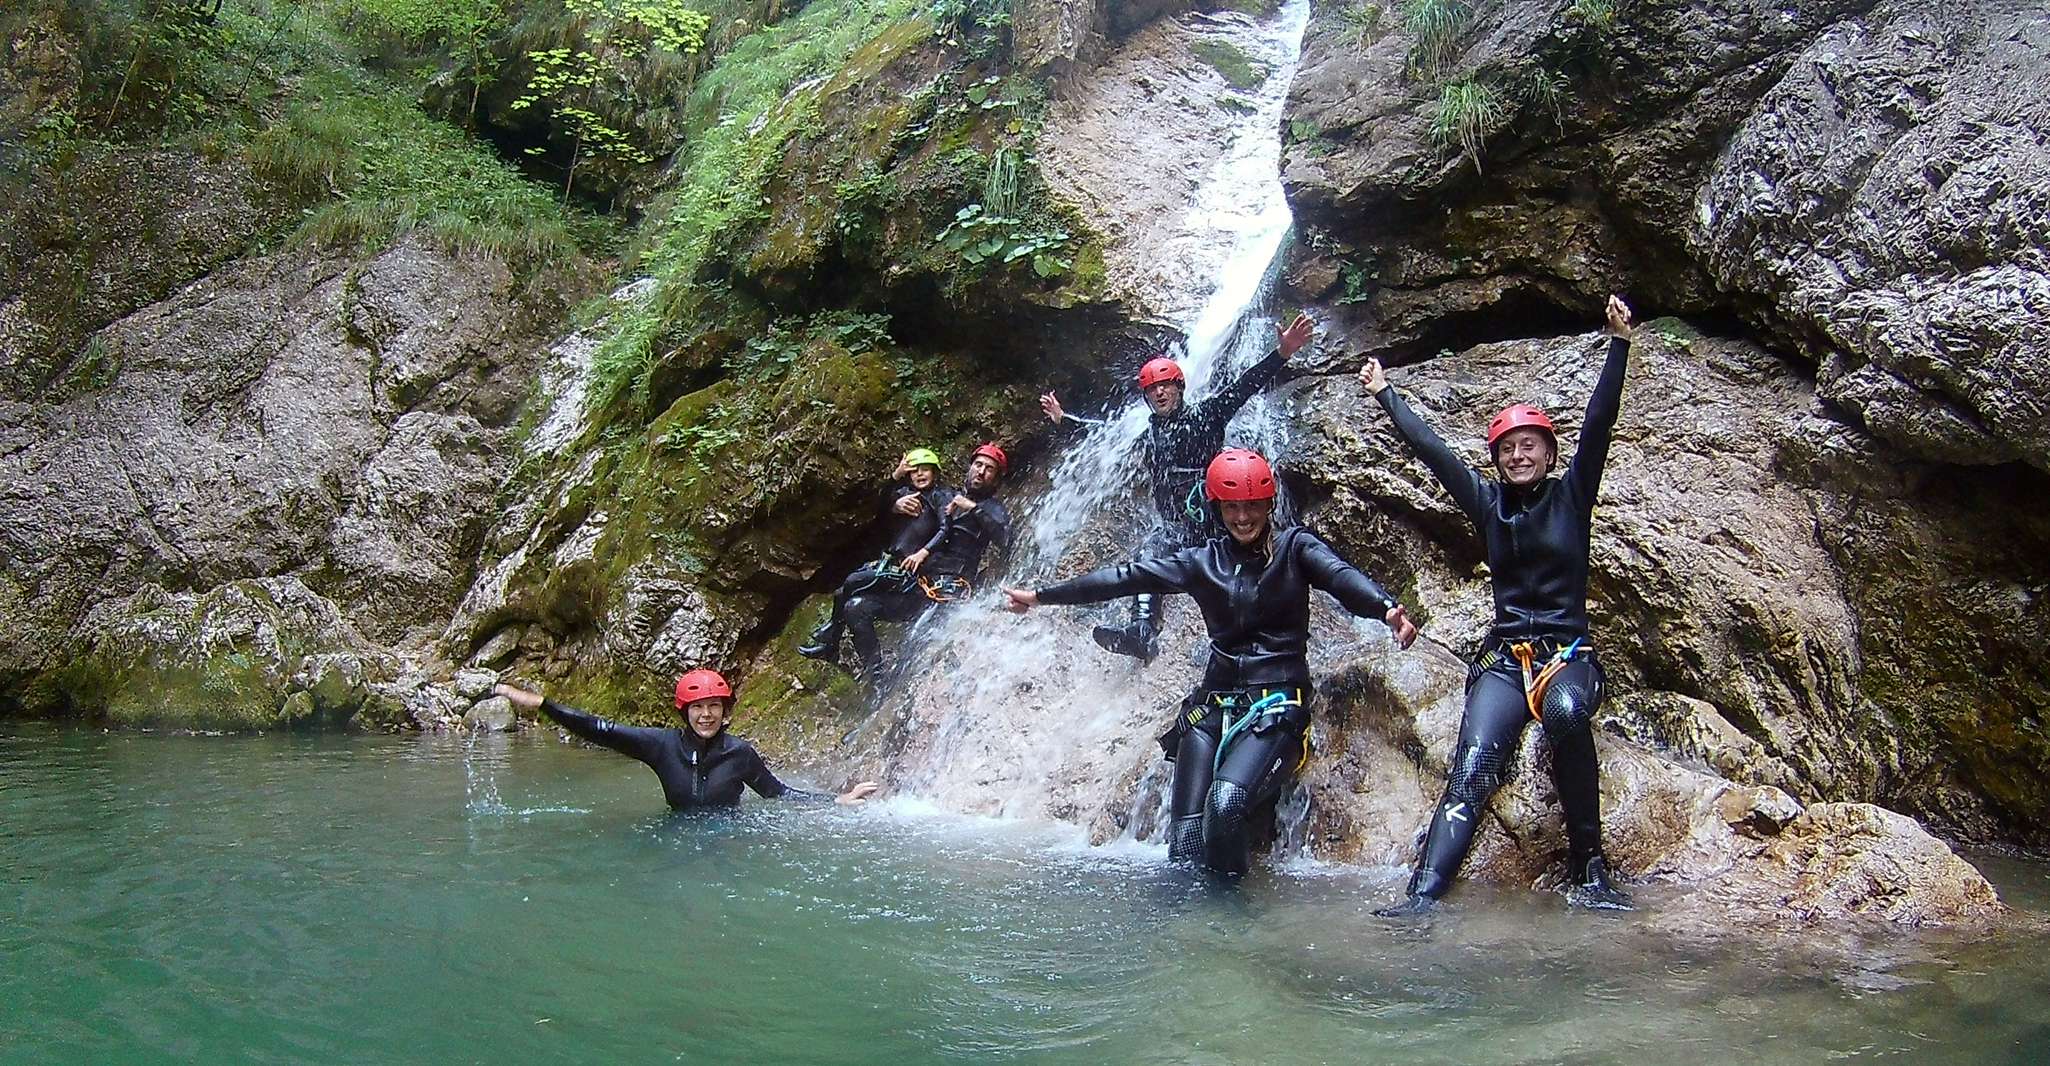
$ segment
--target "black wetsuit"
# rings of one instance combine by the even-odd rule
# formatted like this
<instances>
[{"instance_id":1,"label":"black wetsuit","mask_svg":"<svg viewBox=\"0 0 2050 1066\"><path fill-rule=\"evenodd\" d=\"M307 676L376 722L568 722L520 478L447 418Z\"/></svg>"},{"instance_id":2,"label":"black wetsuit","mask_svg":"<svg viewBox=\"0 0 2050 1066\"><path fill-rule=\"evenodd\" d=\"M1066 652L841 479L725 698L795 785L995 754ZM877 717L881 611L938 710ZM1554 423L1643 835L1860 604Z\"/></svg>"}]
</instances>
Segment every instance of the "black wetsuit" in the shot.
<instances>
[{"instance_id":1,"label":"black wetsuit","mask_svg":"<svg viewBox=\"0 0 2050 1066\"><path fill-rule=\"evenodd\" d=\"M823 648L836 650L845 624L846 605L852 598L865 592L902 592L916 590L916 577L900 567L903 559L928 545L939 532L945 510L956 491L937 483L922 491L906 482L892 482L883 491L878 519L889 538L882 557L851 572L835 593L829 619L813 632L813 643ZM908 517L895 509L899 501L909 496L917 496L923 504L919 514Z\"/></svg>"},{"instance_id":2,"label":"black wetsuit","mask_svg":"<svg viewBox=\"0 0 2050 1066\"><path fill-rule=\"evenodd\" d=\"M881 653L875 626L879 621L909 622L940 602L950 602L968 594L987 548L1008 549L1010 535L1008 511L991 494L975 501L976 507L960 514L951 514L946 506L939 507L938 527L921 547L929 555L915 577L900 585L876 585L848 599L843 613L849 637L868 677L879 677Z\"/></svg>"},{"instance_id":3,"label":"black wetsuit","mask_svg":"<svg viewBox=\"0 0 2050 1066\"><path fill-rule=\"evenodd\" d=\"M1252 397L1271 385L1285 364L1277 348L1214 394L1168 414L1151 412L1144 440L1151 492L1159 521L1141 538L1139 556L1162 555L1199 544L1223 533L1204 497L1203 482L1209 462L1223 449L1227 425ZM1133 603L1133 624L1156 629L1160 623L1158 597L1142 594ZM1069 420L1091 425L1091 420L1067 416Z\"/></svg>"},{"instance_id":4,"label":"black wetsuit","mask_svg":"<svg viewBox=\"0 0 2050 1066\"><path fill-rule=\"evenodd\" d=\"M1350 613L1382 621L1396 604L1386 591L1306 528L1294 527L1273 531L1270 556L1225 536L1171 554L1112 566L1038 591L1043 604L1083 604L1139 593L1186 592L1196 601L1213 642L1202 687L1185 702L1175 729L1161 740L1176 765L1171 801L1170 857L1177 862L1202 861L1218 873L1241 874L1249 865L1252 816L1276 799L1305 755L1303 736L1309 722L1309 666L1306 658L1311 587L1331 592ZM1256 725L1234 737L1220 762L1216 751L1233 722L1273 693L1283 694Z\"/></svg>"},{"instance_id":5,"label":"black wetsuit","mask_svg":"<svg viewBox=\"0 0 2050 1066\"><path fill-rule=\"evenodd\" d=\"M1449 888L1472 843L1482 811L1506 775L1531 712L1525 699L1522 666L1509 649L1521 641L1535 645L1539 665L1577 640L1580 647L1553 678L1540 705L1541 723L1552 746L1552 770L1566 821L1570 876L1580 881L1590 861L1601 856L1598 764L1590 725L1603 694L1603 673L1589 642L1586 604L1592 515L1619 407L1629 341L1612 337L1602 372L1589 401L1574 457L1560 477L1548 477L1526 491L1489 479L1464 464L1390 387L1375 395L1402 435L1474 525L1484 541L1493 582L1495 620L1469 673L1466 706L1445 792L1435 812L1409 891L1413 895L1440 898Z\"/></svg>"},{"instance_id":6,"label":"black wetsuit","mask_svg":"<svg viewBox=\"0 0 2050 1066\"><path fill-rule=\"evenodd\" d=\"M817 802L832 802L833 796L787 786L773 775L753 746L723 730L707 742L688 729L639 727L620 724L550 700L543 700L542 710L571 734L642 761L656 772L670 807L680 809L738 804L744 786L764 797Z\"/></svg>"}]
</instances>

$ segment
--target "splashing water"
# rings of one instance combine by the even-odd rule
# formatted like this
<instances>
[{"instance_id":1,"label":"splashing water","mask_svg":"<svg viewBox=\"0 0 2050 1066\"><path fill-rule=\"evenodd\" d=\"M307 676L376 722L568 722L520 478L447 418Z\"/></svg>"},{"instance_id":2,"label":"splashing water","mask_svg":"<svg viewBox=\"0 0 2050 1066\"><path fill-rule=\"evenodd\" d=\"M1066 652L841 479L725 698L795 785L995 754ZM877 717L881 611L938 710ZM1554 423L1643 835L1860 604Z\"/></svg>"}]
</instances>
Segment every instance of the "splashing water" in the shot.
<instances>
[{"instance_id":1,"label":"splashing water","mask_svg":"<svg viewBox=\"0 0 2050 1066\"><path fill-rule=\"evenodd\" d=\"M961 813L1079 823L1096 842L1158 840L1170 776L1153 741L1175 705L1197 682L1207 642L1187 604L1169 607L1163 657L1149 666L1099 650L1087 634L1092 620L1110 620L1122 605L1091 611L1047 610L1022 618L991 614L992 597L923 618L907 640L908 678L897 695L888 754L893 785L941 809ZM1175 323L1188 339L1182 363L1192 401L1264 357L1275 343L1275 324L1266 299L1292 220L1280 183L1278 126L1307 16L1307 0L1292 0L1270 19L1258 20L1234 13L1197 17L1201 34L1224 37L1272 71L1191 201L1187 223L1204 247L1226 249L1219 272L1173 302L1191 309ZM1043 580L1086 539L1125 556L1153 520L1150 500L1136 521L1123 504L1145 480L1140 444L1148 419L1144 404L1136 397L1072 443L1051 473L1050 487L1037 498L1013 501L1022 528L1005 584ZM1254 400L1234 419L1226 440L1276 456L1286 431L1263 398ZM1300 826L1307 802L1286 795L1282 806Z\"/></svg>"}]
</instances>

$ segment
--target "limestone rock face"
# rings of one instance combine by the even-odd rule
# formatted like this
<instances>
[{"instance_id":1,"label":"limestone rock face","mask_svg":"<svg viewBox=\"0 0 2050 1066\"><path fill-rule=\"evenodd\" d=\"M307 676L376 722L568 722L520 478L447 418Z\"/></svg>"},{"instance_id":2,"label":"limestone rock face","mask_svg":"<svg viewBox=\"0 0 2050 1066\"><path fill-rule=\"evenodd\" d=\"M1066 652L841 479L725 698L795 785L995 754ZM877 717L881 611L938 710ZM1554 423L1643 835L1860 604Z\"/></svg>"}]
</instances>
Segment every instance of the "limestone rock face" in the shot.
<instances>
[{"instance_id":1,"label":"limestone rock face","mask_svg":"<svg viewBox=\"0 0 2050 1066\"><path fill-rule=\"evenodd\" d=\"M1011 11L1013 54L1019 67L1029 71L1063 73L1100 58L1110 43L1141 28L1158 17L1197 6L1189 0L1016 0Z\"/></svg>"},{"instance_id":2,"label":"limestone rock face","mask_svg":"<svg viewBox=\"0 0 2050 1066\"><path fill-rule=\"evenodd\" d=\"M6 562L0 584L13 603L0 678L28 680L113 623L80 629L79 617L115 611L134 590L152 588L187 597L251 578L287 580L344 618L353 640L389 645L424 626L433 634L468 584L484 513L505 471L503 447L534 349L506 269L492 261L457 260L416 243L403 243L364 262L291 255L239 263L104 329L95 340L111 363L110 380L51 402L0 401L0 466L5 468L0 536ZM326 628L303 638L324 645Z\"/></svg>"},{"instance_id":3,"label":"limestone rock face","mask_svg":"<svg viewBox=\"0 0 2050 1066\"><path fill-rule=\"evenodd\" d=\"M2021 461L2047 470L2049 421L2036 383L2050 379L2046 239L2050 237L2050 153L2035 134L2047 121L2039 82L2050 65L2050 16L2036 3L1996 0L1937 5L1865 0L1742 1L1708 6L1664 1L1618 5L1612 29L1588 26L1565 3L1480 3L1436 77L1418 77L1416 44L1396 22L1365 32L1330 9L1313 18L1293 99L1284 180L1309 239L1289 274L1299 296L1332 302L1344 349L1416 354L1533 333L1593 314L1605 291L1625 291L1648 307L1745 319L1770 343L1815 364L1822 398L1917 458L1974 465ZM1497 107L1476 131L1477 160L1433 131L1447 85L1483 86Z\"/></svg>"},{"instance_id":4,"label":"limestone rock face","mask_svg":"<svg viewBox=\"0 0 2050 1066\"><path fill-rule=\"evenodd\" d=\"M1867 16L1837 24L1810 43L1732 137L1697 193L1690 247L1726 291L1754 302L1753 315L1820 364L1820 394L1856 413L1877 436L1928 458L1959 463L2025 462L2050 470L2050 414L2041 385L2050 379L2050 151L2037 133L2050 125L2050 102L2039 89L2050 64L2050 15L2038 4L1882 5Z\"/></svg>"}]
</instances>

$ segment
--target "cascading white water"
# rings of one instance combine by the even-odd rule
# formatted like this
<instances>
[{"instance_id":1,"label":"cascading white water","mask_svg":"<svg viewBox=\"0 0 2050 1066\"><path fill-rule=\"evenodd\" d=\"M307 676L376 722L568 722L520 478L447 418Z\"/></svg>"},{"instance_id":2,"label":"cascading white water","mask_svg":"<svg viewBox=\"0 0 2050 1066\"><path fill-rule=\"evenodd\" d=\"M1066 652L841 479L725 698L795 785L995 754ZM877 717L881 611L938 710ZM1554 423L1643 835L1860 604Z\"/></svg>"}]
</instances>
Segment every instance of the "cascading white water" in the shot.
<instances>
[{"instance_id":1,"label":"cascading white water","mask_svg":"<svg viewBox=\"0 0 2050 1066\"><path fill-rule=\"evenodd\" d=\"M910 637L905 681L891 705L890 775L897 787L953 811L1014 817L1048 817L1082 824L1097 839L1153 837L1166 778L1153 738L1198 678L1206 641L1187 604L1169 607L1166 655L1149 666L1103 652L1088 637L1091 622L1123 612L1122 604L1100 611L1046 609L1021 619L993 612L996 596L930 615ZM1308 13L1308 0L1290 0L1266 20L1233 13L1188 17L1191 34L1225 40L1270 70L1194 192L1177 244L1200 249L1220 268L1171 300L1183 309L1174 322L1188 338L1183 365L1191 400L1201 399L1215 383L1261 359L1275 344L1275 325L1262 303L1292 221L1279 179L1280 118ZM1128 547L1139 542L1152 511L1119 529L1118 507L1146 483L1138 447L1147 418L1137 397L1068 444L1042 496L1011 502L1021 526L1005 583L1042 582L1083 538ZM1274 454L1286 429L1258 399L1234 421L1227 439Z\"/></svg>"},{"instance_id":2,"label":"cascading white water","mask_svg":"<svg viewBox=\"0 0 2050 1066\"><path fill-rule=\"evenodd\" d=\"M1233 12L1196 17L1227 32L1230 43L1271 69L1222 151L1200 181L1177 243L1210 249L1222 263L1216 275L1198 280L1200 288L1170 300L1181 313L1175 325L1186 338L1186 355L1178 360L1187 378L1189 399L1200 399L1220 374L1244 369L1264 356L1273 343L1272 322L1260 307L1293 219L1279 179L1280 119L1308 15L1308 0L1288 0L1272 18L1262 23ZM1112 498L1131 489L1140 460L1136 453L1147 422L1144 404L1135 396L1072 444L1052 471L1052 489L1023 511L1032 524L1013 560L1013 574L1031 573L1058 560L1083 527L1100 516ZM1277 431L1263 398L1251 403L1234 426L1234 440L1272 449Z\"/></svg>"}]
</instances>

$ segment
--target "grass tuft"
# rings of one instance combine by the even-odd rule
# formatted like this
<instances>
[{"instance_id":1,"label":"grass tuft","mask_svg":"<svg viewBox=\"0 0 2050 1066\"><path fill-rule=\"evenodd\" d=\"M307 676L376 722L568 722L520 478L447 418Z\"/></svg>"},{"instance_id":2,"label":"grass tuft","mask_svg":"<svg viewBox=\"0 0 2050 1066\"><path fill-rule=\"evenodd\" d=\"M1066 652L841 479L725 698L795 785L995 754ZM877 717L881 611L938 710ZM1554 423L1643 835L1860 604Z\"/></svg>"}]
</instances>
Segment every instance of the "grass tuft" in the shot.
<instances>
[{"instance_id":1,"label":"grass tuft","mask_svg":"<svg viewBox=\"0 0 2050 1066\"><path fill-rule=\"evenodd\" d=\"M1441 147L1456 148L1473 161L1478 172L1486 138L1506 118L1507 110L1500 92L1484 81L1471 78L1446 83L1441 90L1433 118L1431 136Z\"/></svg>"}]
</instances>

